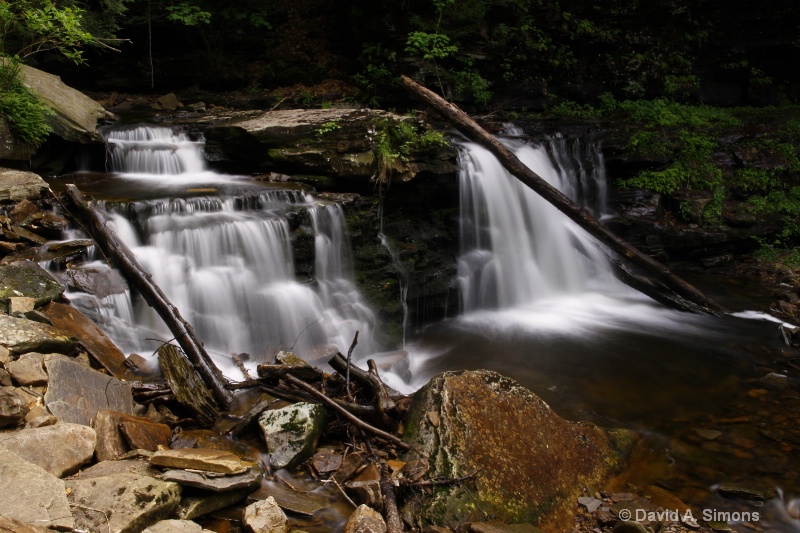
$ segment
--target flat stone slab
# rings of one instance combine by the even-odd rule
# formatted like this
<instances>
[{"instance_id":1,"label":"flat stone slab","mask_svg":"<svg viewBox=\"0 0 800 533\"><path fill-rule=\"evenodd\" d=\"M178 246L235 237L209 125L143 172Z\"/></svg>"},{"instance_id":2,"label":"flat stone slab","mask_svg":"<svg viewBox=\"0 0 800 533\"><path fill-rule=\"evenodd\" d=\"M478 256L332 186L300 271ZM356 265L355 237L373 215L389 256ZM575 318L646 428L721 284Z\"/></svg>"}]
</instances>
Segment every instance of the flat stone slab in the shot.
<instances>
[{"instance_id":1,"label":"flat stone slab","mask_svg":"<svg viewBox=\"0 0 800 533\"><path fill-rule=\"evenodd\" d=\"M23 297L32 298L37 306L42 305L53 300L60 298L64 291L64 287L54 278L36 263L31 261L22 261L6 265L0 265L0 302L8 304L12 297Z\"/></svg>"},{"instance_id":2,"label":"flat stone slab","mask_svg":"<svg viewBox=\"0 0 800 533\"><path fill-rule=\"evenodd\" d=\"M71 306L51 301L42 311L54 326L68 333L78 339L91 356L104 367L114 376L121 379L131 378L131 374L125 363L125 356L107 335L90 319L77 309Z\"/></svg>"},{"instance_id":3,"label":"flat stone slab","mask_svg":"<svg viewBox=\"0 0 800 533\"><path fill-rule=\"evenodd\" d=\"M65 483L38 466L23 459L14 453L6 450L0 450L0 479L4 488L0 492L0 511L6 517L30 524L44 525L61 529L73 530L74 523L65 492ZM18 531L16 528L8 531Z\"/></svg>"},{"instance_id":4,"label":"flat stone slab","mask_svg":"<svg viewBox=\"0 0 800 533\"><path fill-rule=\"evenodd\" d=\"M95 431L89 427L77 424L62 423L53 425L10 432L0 433L0 450L11 452L32 463L58 478L75 471L93 457L96 441Z\"/></svg>"},{"instance_id":5,"label":"flat stone slab","mask_svg":"<svg viewBox=\"0 0 800 533\"><path fill-rule=\"evenodd\" d=\"M153 465L172 468L198 470L228 474L239 474L248 470L252 465L243 461L235 454L219 450L203 448L186 448L184 449L159 450L151 458L149 462Z\"/></svg>"},{"instance_id":6,"label":"flat stone slab","mask_svg":"<svg viewBox=\"0 0 800 533\"><path fill-rule=\"evenodd\" d=\"M65 332L52 326L29 320L0 314L0 345L4 347L12 354L19 354L36 351L42 353L57 353L70 354L74 349L77 340Z\"/></svg>"},{"instance_id":7,"label":"flat stone slab","mask_svg":"<svg viewBox=\"0 0 800 533\"><path fill-rule=\"evenodd\" d=\"M97 411L93 426L98 436L96 455L98 460L103 461L116 459L132 449L141 449L155 452L161 446L165 448L168 447L171 434L171 428L165 424L157 423L145 418L110 410Z\"/></svg>"},{"instance_id":8,"label":"flat stone slab","mask_svg":"<svg viewBox=\"0 0 800 533\"><path fill-rule=\"evenodd\" d=\"M51 413L63 421L91 426L99 410L111 410L133 415L133 401L131 385L70 360L62 359L53 359L45 363L49 378L49 384L45 399L45 403Z\"/></svg>"},{"instance_id":9,"label":"flat stone slab","mask_svg":"<svg viewBox=\"0 0 800 533\"><path fill-rule=\"evenodd\" d=\"M90 531L110 531L120 533L138 533L159 521L171 517L180 500L181 489L178 484L161 481L151 477L132 474L116 474L108 476L83 479L68 479L65 483L70 492L68 498L73 510L75 521L75 528Z\"/></svg>"},{"instance_id":10,"label":"flat stone slab","mask_svg":"<svg viewBox=\"0 0 800 533\"><path fill-rule=\"evenodd\" d=\"M131 459L124 459L108 461L102 461L90 467L80 471L69 479L76 480L110 476L120 474L133 474L141 476L157 477L162 472L150 465L147 459L138 457Z\"/></svg>"},{"instance_id":11,"label":"flat stone slab","mask_svg":"<svg viewBox=\"0 0 800 533\"><path fill-rule=\"evenodd\" d=\"M231 475L216 475L204 474L182 470L169 470L164 473L162 477L165 481L170 481L178 483L182 485L189 486L214 492L224 492L241 489L257 490L261 483L261 473L253 469L249 471L241 474Z\"/></svg>"},{"instance_id":12,"label":"flat stone slab","mask_svg":"<svg viewBox=\"0 0 800 533\"><path fill-rule=\"evenodd\" d=\"M46 182L38 175L32 172L0 168L0 200L20 201L24 199L32 200L40 198L43 191L49 188Z\"/></svg>"}]
</instances>

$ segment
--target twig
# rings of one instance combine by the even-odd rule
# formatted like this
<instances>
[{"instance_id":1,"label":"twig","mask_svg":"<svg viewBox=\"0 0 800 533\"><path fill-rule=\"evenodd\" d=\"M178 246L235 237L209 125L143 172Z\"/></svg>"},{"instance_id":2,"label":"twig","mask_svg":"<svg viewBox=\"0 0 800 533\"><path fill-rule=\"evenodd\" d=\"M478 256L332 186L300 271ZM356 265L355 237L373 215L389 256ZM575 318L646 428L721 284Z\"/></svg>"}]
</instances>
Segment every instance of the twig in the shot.
<instances>
[{"instance_id":1,"label":"twig","mask_svg":"<svg viewBox=\"0 0 800 533\"><path fill-rule=\"evenodd\" d=\"M237 353L232 353L231 355L232 361L237 368L244 376L248 381L253 379L249 372L245 366L243 361Z\"/></svg>"},{"instance_id":2,"label":"twig","mask_svg":"<svg viewBox=\"0 0 800 533\"><path fill-rule=\"evenodd\" d=\"M459 484L474 478L481 469L479 468L472 472L472 473L462 477L457 478L437 479L422 481L411 481L401 478L399 480L400 485L406 487L435 487Z\"/></svg>"},{"instance_id":3,"label":"twig","mask_svg":"<svg viewBox=\"0 0 800 533\"><path fill-rule=\"evenodd\" d=\"M411 446L395 436L364 422L353 415L324 394L306 383L288 374L285 379L290 383L307 392L334 410L359 428L369 432L383 439L388 441L405 450L411 449Z\"/></svg>"},{"instance_id":4,"label":"twig","mask_svg":"<svg viewBox=\"0 0 800 533\"><path fill-rule=\"evenodd\" d=\"M332 477L326 480L322 480L322 483L326 484L332 481L336 487L341 494L346 500L354 509L359 506L349 497L335 478Z\"/></svg>"},{"instance_id":5,"label":"twig","mask_svg":"<svg viewBox=\"0 0 800 533\"><path fill-rule=\"evenodd\" d=\"M357 344L358 340L359 331L356 331L354 337L347 354L346 380L346 388L347 396L348 400L352 401L351 391L350 390L350 373L351 359L352 353Z\"/></svg>"}]
</instances>

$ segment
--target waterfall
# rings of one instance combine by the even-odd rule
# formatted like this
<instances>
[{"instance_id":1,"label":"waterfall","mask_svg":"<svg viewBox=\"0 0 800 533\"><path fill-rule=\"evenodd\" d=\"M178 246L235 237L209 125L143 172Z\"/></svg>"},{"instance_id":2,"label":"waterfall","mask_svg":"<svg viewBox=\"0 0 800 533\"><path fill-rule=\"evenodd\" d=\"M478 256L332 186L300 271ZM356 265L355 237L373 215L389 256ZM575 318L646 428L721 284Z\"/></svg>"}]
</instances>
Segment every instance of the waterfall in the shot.
<instances>
[{"instance_id":1,"label":"waterfall","mask_svg":"<svg viewBox=\"0 0 800 533\"><path fill-rule=\"evenodd\" d=\"M358 352L371 353L374 316L353 283L349 241L341 206L316 201L310 194L300 190L276 189L238 177L221 175L205 170L202 157L202 145L166 128L139 127L108 131L109 157L115 177L138 182L147 193L141 200L100 202L112 215L116 233L191 325L223 371L231 368L230 354L246 352L258 363L277 350L293 350L301 356L314 352L320 345L334 344L339 351L346 351L356 331L360 331ZM115 295L98 303L109 333L125 352L151 353L161 342L172 337L155 312L139 299ZM315 282L301 283L296 280L292 243L293 230L313 232ZM307 221L305 231L291 226L290 217ZM151 198L153 186L167 197ZM192 188L196 183L215 187Z\"/></svg>"},{"instance_id":2,"label":"waterfall","mask_svg":"<svg viewBox=\"0 0 800 533\"><path fill-rule=\"evenodd\" d=\"M460 238L461 252L458 261L458 272L464 310L468 312L483 309L505 309L559 294L577 294L588 288L616 284L608 266L606 256L591 237L549 203L510 175L489 151L475 143L463 142L459 144L459 169L461 213ZM547 144L531 144L515 139L502 139L503 143L525 164L549 183L574 200L583 204L601 216L605 210L605 175L599 150L593 144L587 149L577 141L570 143L557 136Z\"/></svg>"}]
</instances>

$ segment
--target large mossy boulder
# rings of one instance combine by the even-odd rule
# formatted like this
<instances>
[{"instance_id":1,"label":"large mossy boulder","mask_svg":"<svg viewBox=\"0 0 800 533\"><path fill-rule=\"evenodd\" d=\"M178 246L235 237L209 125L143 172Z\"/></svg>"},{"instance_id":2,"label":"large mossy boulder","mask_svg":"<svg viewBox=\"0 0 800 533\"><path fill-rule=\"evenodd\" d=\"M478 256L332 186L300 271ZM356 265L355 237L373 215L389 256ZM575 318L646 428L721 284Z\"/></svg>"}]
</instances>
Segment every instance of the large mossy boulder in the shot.
<instances>
[{"instance_id":1,"label":"large mossy boulder","mask_svg":"<svg viewBox=\"0 0 800 533\"><path fill-rule=\"evenodd\" d=\"M435 377L415 395L407 423L406 441L414 448L407 455L406 460L426 458L430 465L430 475L456 478L474 474L474 481L436 488L431 498L423 501L413 500L406 504L404 514L421 517L424 523L455 528L461 523L482 520L488 515L508 523L530 523L549 531L559 531L572 526L576 498L587 488L598 487L623 464L621 452L616 449L606 432L589 423L574 423L563 419L553 412L545 402L513 380L490 371L445 372Z\"/></svg>"},{"instance_id":2,"label":"large mossy boulder","mask_svg":"<svg viewBox=\"0 0 800 533\"><path fill-rule=\"evenodd\" d=\"M415 120L378 109L298 109L261 112L239 112L214 120L212 125L205 128L206 155L210 162L228 171L251 172L255 169L272 170L293 175L302 181L302 176L306 176L309 183L318 187L323 180L326 188L356 190L373 188L372 178L380 173L381 158L377 137L381 129L394 122ZM455 150L451 147L440 147L411 153L406 157L394 160L389 171L393 180L407 181L420 173L446 174L455 172Z\"/></svg>"}]
</instances>

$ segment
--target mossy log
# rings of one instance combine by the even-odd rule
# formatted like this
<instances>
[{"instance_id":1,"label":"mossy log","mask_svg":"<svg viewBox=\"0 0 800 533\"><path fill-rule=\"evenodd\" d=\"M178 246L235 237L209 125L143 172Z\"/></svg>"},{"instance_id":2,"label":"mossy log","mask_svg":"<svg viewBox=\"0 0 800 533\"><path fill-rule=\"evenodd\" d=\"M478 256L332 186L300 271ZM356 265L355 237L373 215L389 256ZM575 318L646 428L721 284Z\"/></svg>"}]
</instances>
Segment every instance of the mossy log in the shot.
<instances>
[{"instance_id":1,"label":"mossy log","mask_svg":"<svg viewBox=\"0 0 800 533\"><path fill-rule=\"evenodd\" d=\"M724 307L675 274L666 266L635 248L601 224L586 210L573 201L526 166L511 152L458 107L406 76L402 76L401 81L404 86L441 114L467 137L490 151L511 174L554 206L585 230L591 235L625 260L647 271L651 277L682 298L696 305L694 310L708 314L719 314L727 312ZM637 290L649 290L647 284L638 284ZM659 296L658 300L665 303L670 300Z\"/></svg>"},{"instance_id":2,"label":"mossy log","mask_svg":"<svg viewBox=\"0 0 800 533\"><path fill-rule=\"evenodd\" d=\"M191 410L197 420L202 424L209 426L215 422L220 415L213 393L196 372L194 372L191 364L186 357L176 346L169 344L163 344L158 350L158 359L163 374L175 396L177 401Z\"/></svg>"},{"instance_id":3,"label":"mossy log","mask_svg":"<svg viewBox=\"0 0 800 533\"><path fill-rule=\"evenodd\" d=\"M107 225L108 221L104 213L85 200L76 185L68 184L65 191L66 196L79 218L86 223L85 229L89 232L106 257L112 260L133 287L137 289L148 304L155 309L172 333L188 359L186 367L187 372L198 374L207 388L213 393L213 397L222 408L227 408L231 401L231 394L225 387L224 378L205 350L202 343L196 336L190 324L181 316L179 311L153 281L150 274L141 267L130 250Z\"/></svg>"}]
</instances>

